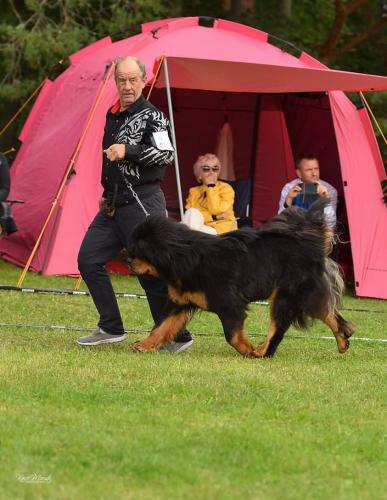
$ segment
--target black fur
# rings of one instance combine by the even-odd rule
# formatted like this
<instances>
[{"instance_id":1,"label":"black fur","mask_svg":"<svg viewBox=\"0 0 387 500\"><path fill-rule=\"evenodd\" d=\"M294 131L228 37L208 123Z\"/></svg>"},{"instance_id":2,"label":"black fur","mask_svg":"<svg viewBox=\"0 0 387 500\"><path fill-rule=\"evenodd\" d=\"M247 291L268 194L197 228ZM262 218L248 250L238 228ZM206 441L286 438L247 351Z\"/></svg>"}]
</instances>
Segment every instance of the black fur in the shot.
<instances>
[{"instance_id":1,"label":"black fur","mask_svg":"<svg viewBox=\"0 0 387 500\"><path fill-rule=\"evenodd\" d=\"M130 259L140 259L152 265L163 280L175 291L185 297L196 293L204 296L208 306L204 309L217 313L222 323L227 341L243 354L260 357L273 355L284 334L291 324L304 328L310 323L310 319L317 318L324 320L328 316L337 318L337 309L343 286L337 267L326 255L327 241L330 235L323 216L324 202L318 202L308 211L293 207L274 217L259 229L247 228L217 236L210 235L190 229L184 225L163 217L149 216L145 222L137 226L133 234L133 243L129 251ZM271 296L271 315L276 332L269 333L264 347L255 349L240 345L248 342L243 333L243 325L249 302L267 299ZM166 317L176 316L183 311L196 310L200 304L189 301L185 303L171 303ZM329 325L336 336L342 334L336 326ZM165 336L161 342L171 340ZM144 350L148 350L149 344L144 345ZM191 317L188 313L185 322Z\"/></svg>"}]
</instances>

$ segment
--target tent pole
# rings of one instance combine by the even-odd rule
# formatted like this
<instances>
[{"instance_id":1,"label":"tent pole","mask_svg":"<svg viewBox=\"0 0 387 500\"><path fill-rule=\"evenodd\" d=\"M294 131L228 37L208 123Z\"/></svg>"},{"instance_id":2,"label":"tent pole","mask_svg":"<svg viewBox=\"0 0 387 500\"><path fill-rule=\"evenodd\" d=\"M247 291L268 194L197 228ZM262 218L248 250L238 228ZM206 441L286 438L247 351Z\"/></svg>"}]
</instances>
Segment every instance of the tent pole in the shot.
<instances>
[{"instance_id":1,"label":"tent pole","mask_svg":"<svg viewBox=\"0 0 387 500\"><path fill-rule=\"evenodd\" d=\"M162 67L165 56L163 54L160 59L159 64L155 73L153 79L152 83L147 95L146 100L148 101L150 98L152 92L158 79L161 68Z\"/></svg>"},{"instance_id":2,"label":"tent pole","mask_svg":"<svg viewBox=\"0 0 387 500\"><path fill-rule=\"evenodd\" d=\"M0 131L0 136L3 134L14 121L33 98L43 86L49 78L45 78L23 104L13 116L7 123Z\"/></svg>"},{"instance_id":3,"label":"tent pole","mask_svg":"<svg viewBox=\"0 0 387 500\"><path fill-rule=\"evenodd\" d=\"M166 89L167 95L169 116L170 116L171 127L172 137L173 146L175 150L175 168L177 187L180 215L181 220L184 214L183 202L181 186L180 174L178 156L176 141L174 122L173 113L172 102L170 88L169 75L168 70L167 57L165 57L163 61L165 74Z\"/></svg>"},{"instance_id":4,"label":"tent pole","mask_svg":"<svg viewBox=\"0 0 387 500\"><path fill-rule=\"evenodd\" d=\"M106 87L114 65L111 65L108 73L105 78L103 84L100 88L95 100L93 107L90 113L86 124L83 130L75 151L71 158L55 198L52 203L51 207L36 242L24 268L20 276L16 286L21 287L23 283L32 261L39 247L47 226L56 207L60 197L63 191L78 154L80 150L87 132L88 131L95 113L96 108Z\"/></svg>"}]
</instances>

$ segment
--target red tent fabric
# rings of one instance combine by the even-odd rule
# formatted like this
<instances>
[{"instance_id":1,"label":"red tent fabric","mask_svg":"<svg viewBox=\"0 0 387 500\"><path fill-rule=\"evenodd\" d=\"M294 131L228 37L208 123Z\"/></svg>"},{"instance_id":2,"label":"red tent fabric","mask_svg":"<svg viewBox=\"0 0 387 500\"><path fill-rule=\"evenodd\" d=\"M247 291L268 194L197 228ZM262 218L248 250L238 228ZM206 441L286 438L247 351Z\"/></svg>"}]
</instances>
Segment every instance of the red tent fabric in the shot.
<instances>
[{"instance_id":1,"label":"red tent fabric","mask_svg":"<svg viewBox=\"0 0 387 500\"><path fill-rule=\"evenodd\" d=\"M202 27L200 17L156 21L143 25L141 34L114 43L107 37L70 56L71 66L55 80L46 82L19 137L22 144L11 170L12 180L11 197L25 200L25 204L13 208L19 231L0 241L0 252L5 259L20 265L25 265L51 210L52 214L30 268L45 274L78 275L76 258L81 240L97 208L100 195L101 142L106 111L118 99L112 76L100 94L110 64L117 56L134 55L145 61L150 82L162 56L167 58L172 95L183 198L194 183L192 164L199 154L213 151L226 113L233 132L235 173L237 179L249 177L253 180L251 214L255 225L276 214L280 190L284 182L294 177L294 159L305 152L318 154L322 177L336 186L342 198L343 220L349 227L357 295L387 298L387 239L386 208L382 201L380 185L384 170L370 122L363 110L359 110L343 95L343 90L387 90L387 77L330 70L306 54L296 57L270 44L266 33L229 21L215 20L212 27ZM174 208L178 206L175 174L172 166L167 173L164 185L168 206ZM154 103L168 113L165 87L165 75L162 69L151 98ZM61 196L57 198L58 189L70 165L72 167Z\"/></svg>"}]
</instances>

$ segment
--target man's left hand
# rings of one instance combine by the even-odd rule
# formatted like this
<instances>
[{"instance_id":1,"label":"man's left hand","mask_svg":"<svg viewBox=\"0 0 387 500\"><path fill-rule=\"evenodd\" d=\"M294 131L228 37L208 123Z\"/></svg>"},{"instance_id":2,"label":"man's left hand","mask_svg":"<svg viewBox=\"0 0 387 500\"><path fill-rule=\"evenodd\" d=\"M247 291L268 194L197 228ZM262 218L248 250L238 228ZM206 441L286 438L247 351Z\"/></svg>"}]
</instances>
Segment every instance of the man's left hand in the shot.
<instances>
[{"instance_id":1,"label":"man's left hand","mask_svg":"<svg viewBox=\"0 0 387 500\"><path fill-rule=\"evenodd\" d=\"M125 155L125 145L123 144L113 144L103 152L106 153L107 157L110 161L116 161L124 159Z\"/></svg>"},{"instance_id":2,"label":"man's left hand","mask_svg":"<svg viewBox=\"0 0 387 500\"><path fill-rule=\"evenodd\" d=\"M318 184L317 187L317 194L318 194L322 197L324 197L329 198L329 194L327 188L324 186L320 184Z\"/></svg>"}]
</instances>

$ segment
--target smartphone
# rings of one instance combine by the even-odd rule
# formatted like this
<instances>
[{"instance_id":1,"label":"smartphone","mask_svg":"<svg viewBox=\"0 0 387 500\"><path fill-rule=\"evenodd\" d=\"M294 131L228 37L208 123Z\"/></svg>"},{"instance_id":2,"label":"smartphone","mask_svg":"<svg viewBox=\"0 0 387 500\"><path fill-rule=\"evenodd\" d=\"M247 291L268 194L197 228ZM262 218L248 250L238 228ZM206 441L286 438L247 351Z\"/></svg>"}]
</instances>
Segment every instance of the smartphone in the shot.
<instances>
[{"instance_id":1,"label":"smartphone","mask_svg":"<svg viewBox=\"0 0 387 500\"><path fill-rule=\"evenodd\" d=\"M304 182L300 184L301 190L301 194L304 195L312 195L317 193L317 184L312 182Z\"/></svg>"}]
</instances>

